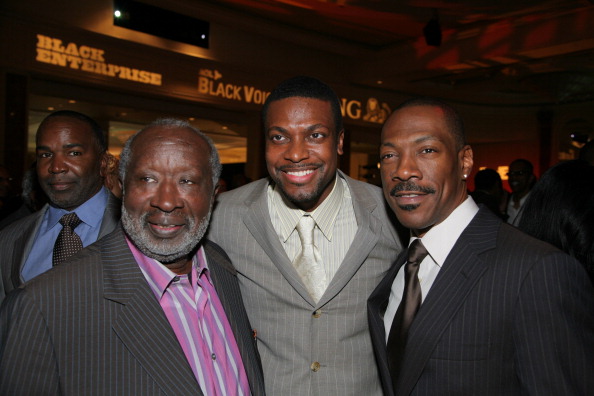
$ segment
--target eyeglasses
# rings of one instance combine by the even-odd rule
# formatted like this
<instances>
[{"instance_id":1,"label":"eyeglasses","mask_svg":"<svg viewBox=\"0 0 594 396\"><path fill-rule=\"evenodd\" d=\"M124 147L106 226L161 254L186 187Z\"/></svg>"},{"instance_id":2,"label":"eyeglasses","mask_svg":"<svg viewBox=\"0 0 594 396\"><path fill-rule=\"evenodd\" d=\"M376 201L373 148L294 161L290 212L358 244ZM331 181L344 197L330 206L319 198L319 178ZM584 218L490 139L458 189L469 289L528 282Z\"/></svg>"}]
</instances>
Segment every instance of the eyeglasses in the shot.
<instances>
[{"instance_id":1,"label":"eyeglasses","mask_svg":"<svg viewBox=\"0 0 594 396\"><path fill-rule=\"evenodd\" d=\"M507 173L508 178L509 177L512 176L524 176L528 174L529 172L525 170L520 170L522 171L512 171Z\"/></svg>"}]
</instances>

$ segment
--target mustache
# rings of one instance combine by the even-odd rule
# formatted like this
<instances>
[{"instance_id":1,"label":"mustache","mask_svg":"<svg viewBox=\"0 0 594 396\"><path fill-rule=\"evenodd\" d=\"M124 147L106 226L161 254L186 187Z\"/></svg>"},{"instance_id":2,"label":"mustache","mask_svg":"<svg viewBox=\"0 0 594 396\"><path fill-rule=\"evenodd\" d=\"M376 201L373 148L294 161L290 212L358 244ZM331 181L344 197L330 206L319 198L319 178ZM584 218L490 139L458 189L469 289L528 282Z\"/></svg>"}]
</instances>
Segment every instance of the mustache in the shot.
<instances>
[{"instance_id":1,"label":"mustache","mask_svg":"<svg viewBox=\"0 0 594 396\"><path fill-rule=\"evenodd\" d=\"M419 192L429 194L433 194L436 192L434 188L420 186L415 183L411 181L405 181L407 182L402 182L393 187L390 191L390 196L394 196L399 193L404 191L409 192Z\"/></svg>"},{"instance_id":2,"label":"mustache","mask_svg":"<svg viewBox=\"0 0 594 396\"><path fill-rule=\"evenodd\" d=\"M51 176L53 177L46 178L43 182L48 185L50 185L60 183L75 183L79 180L75 178L65 177Z\"/></svg>"}]
</instances>

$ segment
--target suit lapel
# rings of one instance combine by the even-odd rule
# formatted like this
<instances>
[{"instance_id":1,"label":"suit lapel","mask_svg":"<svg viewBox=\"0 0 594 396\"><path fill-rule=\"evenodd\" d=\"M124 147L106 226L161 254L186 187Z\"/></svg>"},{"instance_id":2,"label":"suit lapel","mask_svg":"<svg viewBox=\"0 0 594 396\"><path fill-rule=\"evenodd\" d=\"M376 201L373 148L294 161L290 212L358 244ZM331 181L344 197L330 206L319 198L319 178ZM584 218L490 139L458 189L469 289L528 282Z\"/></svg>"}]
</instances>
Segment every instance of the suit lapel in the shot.
<instances>
[{"instance_id":1,"label":"suit lapel","mask_svg":"<svg viewBox=\"0 0 594 396\"><path fill-rule=\"evenodd\" d=\"M366 259L378 241L382 223L376 216L375 211L377 205L375 199L364 189L351 182L351 179L346 176L339 171L339 172L346 180L351 194L352 202L357 222L357 231L352 243L343 260L338 270L332 280L324 297L324 300L328 300L338 294L350 280L359 269Z\"/></svg>"},{"instance_id":2,"label":"suit lapel","mask_svg":"<svg viewBox=\"0 0 594 396\"><path fill-rule=\"evenodd\" d=\"M337 295L355 274L378 241L382 222L375 216L376 201L366 190L352 183L350 178L339 172L346 180L351 192L353 206L358 225L357 233L340 267L330 283L328 289L319 303L322 304ZM261 187L254 188L254 192L246 201L248 209L243 220L246 226L254 238L290 284L302 297L313 305L311 297L286 254L272 225L267 202L267 191L268 179L263 179Z\"/></svg>"},{"instance_id":3,"label":"suit lapel","mask_svg":"<svg viewBox=\"0 0 594 396\"><path fill-rule=\"evenodd\" d=\"M246 201L248 208L243 219L244 223L249 231L265 253L279 270L292 287L307 301L314 306L313 301L288 257L275 231L271 222L267 202L267 191L268 179L263 179L261 187L254 188L253 193Z\"/></svg>"},{"instance_id":4,"label":"suit lapel","mask_svg":"<svg viewBox=\"0 0 594 396\"><path fill-rule=\"evenodd\" d=\"M109 193L108 201L105 209L97 240L101 238L109 233L114 230L120 218L121 208L121 201L113 195L114 194Z\"/></svg>"},{"instance_id":5,"label":"suit lapel","mask_svg":"<svg viewBox=\"0 0 594 396\"><path fill-rule=\"evenodd\" d=\"M410 394L437 344L441 336L456 313L462 306L466 297L475 286L488 267L486 263L481 259L481 254L488 250L495 248L498 230L501 224L500 220L488 213L486 209L482 208L461 235L448 256L411 326L403 363L403 370L399 378L397 394Z\"/></svg>"},{"instance_id":6,"label":"suit lapel","mask_svg":"<svg viewBox=\"0 0 594 396\"><path fill-rule=\"evenodd\" d=\"M165 315L146 281L126 243L121 228L105 237L102 246L102 255L104 270L104 297L116 303L124 305L112 328L126 347L166 394L202 394L189 364Z\"/></svg>"},{"instance_id":7,"label":"suit lapel","mask_svg":"<svg viewBox=\"0 0 594 396\"><path fill-rule=\"evenodd\" d=\"M18 265L12 265L11 270L11 279L13 288L17 288L22 284L21 271L24 264L31 250L40 226L45 214L50 207L47 203L42 209L37 212L37 215L22 233L20 237L15 240L15 244L13 251L12 263L18 263Z\"/></svg>"},{"instance_id":8,"label":"suit lapel","mask_svg":"<svg viewBox=\"0 0 594 396\"><path fill-rule=\"evenodd\" d=\"M236 272L225 253L215 244L207 240L203 240L203 244L207 258L208 266L212 280L234 335L244 366L251 389L253 395L264 394L264 384L262 370L256 345L247 316L239 288L239 284L236 277Z\"/></svg>"},{"instance_id":9,"label":"suit lapel","mask_svg":"<svg viewBox=\"0 0 594 396\"><path fill-rule=\"evenodd\" d=\"M386 275L371 294L368 300L368 315L369 327L376 359L380 373L383 388L385 391L389 389L392 391L385 394L393 394L392 385L388 363L386 343L386 335L384 321L384 315L388 304L393 282L400 268L405 262L406 255L407 251L405 249L399 256Z\"/></svg>"}]
</instances>

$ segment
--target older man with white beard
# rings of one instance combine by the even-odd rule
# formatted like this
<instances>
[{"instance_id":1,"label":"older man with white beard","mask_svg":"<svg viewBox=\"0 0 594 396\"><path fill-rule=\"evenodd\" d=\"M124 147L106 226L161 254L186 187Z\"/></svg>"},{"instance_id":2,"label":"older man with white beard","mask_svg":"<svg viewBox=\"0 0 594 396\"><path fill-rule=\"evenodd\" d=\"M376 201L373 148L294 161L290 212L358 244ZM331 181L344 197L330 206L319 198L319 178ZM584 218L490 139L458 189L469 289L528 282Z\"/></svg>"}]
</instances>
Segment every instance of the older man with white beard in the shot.
<instances>
[{"instance_id":1,"label":"older man with white beard","mask_svg":"<svg viewBox=\"0 0 594 396\"><path fill-rule=\"evenodd\" d=\"M21 395L105 395L197 394L202 395L264 395L263 378L258 353L239 290L235 271L223 249L203 237L208 225L221 167L217 152L211 140L183 120L165 119L156 121L132 137L122 152L120 177L123 187L122 226L68 262L49 271L8 296L0 314L0 394Z\"/></svg>"}]
</instances>

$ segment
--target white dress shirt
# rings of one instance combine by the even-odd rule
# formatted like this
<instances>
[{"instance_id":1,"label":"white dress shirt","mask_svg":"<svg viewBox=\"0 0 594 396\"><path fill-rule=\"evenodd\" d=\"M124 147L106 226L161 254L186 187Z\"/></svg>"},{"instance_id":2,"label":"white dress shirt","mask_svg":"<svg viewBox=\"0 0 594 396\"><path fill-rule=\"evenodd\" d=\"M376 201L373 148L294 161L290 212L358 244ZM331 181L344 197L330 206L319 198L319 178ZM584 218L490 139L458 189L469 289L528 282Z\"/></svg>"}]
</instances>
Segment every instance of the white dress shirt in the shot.
<instances>
[{"instance_id":1,"label":"white dress shirt","mask_svg":"<svg viewBox=\"0 0 594 396\"><path fill-rule=\"evenodd\" d=\"M321 255L328 282L332 280L344 259L354 239L357 229L357 224L349 188L345 180L337 174L332 191L320 205L310 214L316 223L314 230L314 244L318 249ZM289 259L293 261L301 251L301 242L296 227L300 219L305 212L289 202L275 185L271 184L268 189L268 206L273 226Z\"/></svg>"},{"instance_id":2,"label":"white dress shirt","mask_svg":"<svg viewBox=\"0 0 594 396\"><path fill-rule=\"evenodd\" d=\"M466 200L461 204L442 222L432 227L421 239L423 244L429 253L420 265L418 274L422 295L423 302L446 259L459 237L480 209L469 195ZM384 321L386 332L386 343L389 336L390 330L397 310L402 298L404 290L404 264L398 272L391 289L388 305L384 317ZM417 238L411 236L409 245Z\"/></svg>"}]
</instances>

